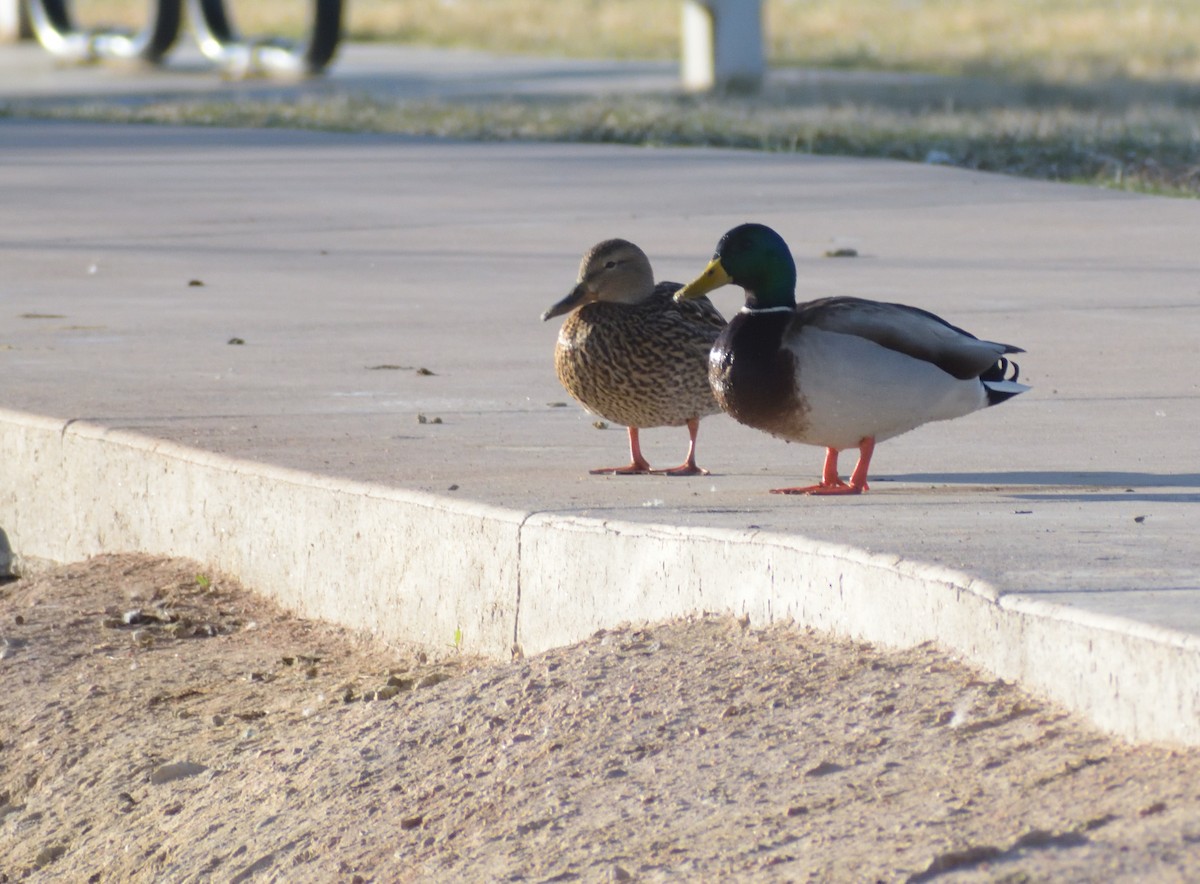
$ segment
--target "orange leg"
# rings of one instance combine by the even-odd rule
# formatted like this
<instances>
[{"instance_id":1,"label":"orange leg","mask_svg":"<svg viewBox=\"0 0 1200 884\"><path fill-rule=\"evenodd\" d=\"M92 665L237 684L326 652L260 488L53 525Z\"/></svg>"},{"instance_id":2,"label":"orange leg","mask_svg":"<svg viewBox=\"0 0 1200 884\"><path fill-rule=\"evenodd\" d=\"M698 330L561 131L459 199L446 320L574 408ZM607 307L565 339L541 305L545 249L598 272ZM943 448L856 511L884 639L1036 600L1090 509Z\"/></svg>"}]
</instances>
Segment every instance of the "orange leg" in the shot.
<instances>
[{"instance_id":1,"label":"orange leg","mask_svg":"<svg viewBox=\"0 0 1200 884\"><path fill-rule=\"evenodd\" d=\"M628 431L631 459L631 463L624 467L599 468L590 470L591 474L629 475L646 474L651 472L650 466L641 453L638 434L638 428L630 426Z\"/></svg>"},{"instance_id":2,"label":"orange leg","mask_svg":"<svg viewBox=\"0 0 1200 884\"><path fill-rule=\"evenodd\" d=\"M813 486L789 488L772 489L770 493L825 495L843 495L858 494L869 489L867 478L870 461L874 451L875 441L873 437L866 437L859 442L859 457L848 484L839 478L837 469L838 451L827 447L821 483Z\"/></svg>"},{"instance_id":3,"label":"orange leg","mask_svg":"<svg viewBox=\"0 0 1200 884\"><path fill-rule=\"evenodd\" d=\"M672 476L682 476L709 475L709 471L698 467L695 460L695 452L699 423L699 418L692 418L687 421L690 439L690 443L685 462L680 466L670 469L653 471Z\"/></svg>"}]
</instances>

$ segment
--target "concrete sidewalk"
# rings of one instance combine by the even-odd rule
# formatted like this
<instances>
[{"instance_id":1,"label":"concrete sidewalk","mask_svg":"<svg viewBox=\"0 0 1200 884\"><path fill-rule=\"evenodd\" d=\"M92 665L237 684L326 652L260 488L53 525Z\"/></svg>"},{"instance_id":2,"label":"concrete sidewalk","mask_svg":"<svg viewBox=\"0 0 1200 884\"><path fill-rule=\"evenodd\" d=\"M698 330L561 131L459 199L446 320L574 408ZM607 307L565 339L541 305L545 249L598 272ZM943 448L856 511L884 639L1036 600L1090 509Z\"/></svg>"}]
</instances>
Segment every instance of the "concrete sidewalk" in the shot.
<instances>
[{"instance_id":1,"label":"concrete sidewalk","mask_svg":"<svg viewBox=\"0 0 1200 884\"><path fill-rule=\"evenodd\" d=\"M1080 710L1128 737L1200 743L1200 469L1200 387L1189 369L1200 329L1195 243L1200 205L916 165L724 151L553 145L448 143L399 137L21 122L0 120L3 272L0 289L0 446L0 526L16 556L64 559L115 548L188 555L227 568L298 609L404 640L446 645L460 629L466 649L498 654L568 643L608 623L704 610L744 611L755 621L785 618L893 645L932 640ZM581 251L602 237L625 236L644 246L661 278L686 279L700 271L724 229L751 218L779 228L798 257L802 297L842 293L902 301L933 310L981 336L1025 346L1021 374L1035 389L1009 404L887 442L876 453L871 493L855 500L777 498L767 488L818 477L821 451L782 443L716 416L702 423L698 458L714 475L698 479L588 477L586 469L624 459L624 431L597 429L555 382L551 354L557 327L536 317L571 286ZM686 433L661 430L645 434L652 464L682 458ZM831 243L858 248L858 260L822 259ZM728 315L741 304L728 288L714 298Z\"/></svg>"}]
</instances>

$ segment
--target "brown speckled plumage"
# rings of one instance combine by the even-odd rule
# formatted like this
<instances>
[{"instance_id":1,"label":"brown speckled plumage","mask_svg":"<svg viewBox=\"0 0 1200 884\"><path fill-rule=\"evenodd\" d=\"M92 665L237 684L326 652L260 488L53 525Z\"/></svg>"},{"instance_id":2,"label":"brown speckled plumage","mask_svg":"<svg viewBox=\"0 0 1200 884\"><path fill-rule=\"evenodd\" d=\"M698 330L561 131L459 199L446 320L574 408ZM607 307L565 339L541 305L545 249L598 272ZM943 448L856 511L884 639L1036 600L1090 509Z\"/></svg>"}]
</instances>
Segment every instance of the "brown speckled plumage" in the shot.
<instances>
[{"instance_id":1,"label":"brown speckled plumage","mask_svg":"<svg viewBox=\"0 0 1200 884\"><path fill-rule=\"evenodd\" d=\"M649 261L638 247L624 240L607 240L592 248L582 261L578 284L571 294L545 313L544 319L570 311L559 333L555 354L556 374L567 391L589 411L629 428L634 463L621 472L646 472L648 465L639 470L636 428L693 425L699 418L720 411L707 380L710 349L726 322L707 299L677 303L671 297L680 286L666 281L655 286ZM688 462L697 473L690 450Z\"/></svg>"}]
</instances>

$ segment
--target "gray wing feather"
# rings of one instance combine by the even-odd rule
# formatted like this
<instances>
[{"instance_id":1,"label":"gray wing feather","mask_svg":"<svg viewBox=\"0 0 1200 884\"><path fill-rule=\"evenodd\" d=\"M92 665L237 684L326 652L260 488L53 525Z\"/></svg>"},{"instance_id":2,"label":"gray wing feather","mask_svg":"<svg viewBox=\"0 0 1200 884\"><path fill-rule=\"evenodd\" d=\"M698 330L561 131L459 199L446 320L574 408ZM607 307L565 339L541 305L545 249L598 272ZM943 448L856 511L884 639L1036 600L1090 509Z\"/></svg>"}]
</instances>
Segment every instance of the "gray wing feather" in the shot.
<instances>
[{"instance_id":1,"label":"gray wing feather","mask_svg":"<svg viewBox=\"0 0 1200 884\"><path fill-rule=\"evenodd\" d=\"M954 377L964 380L978 377L996 364L1002 355L1024 351L1012 345L982 340L927 311L904 305L844 297L819 300L800 305L792 329L796 333L806 324L832 332L860 336L889 349L934 364Z\"/></svg>"}]
</instances>

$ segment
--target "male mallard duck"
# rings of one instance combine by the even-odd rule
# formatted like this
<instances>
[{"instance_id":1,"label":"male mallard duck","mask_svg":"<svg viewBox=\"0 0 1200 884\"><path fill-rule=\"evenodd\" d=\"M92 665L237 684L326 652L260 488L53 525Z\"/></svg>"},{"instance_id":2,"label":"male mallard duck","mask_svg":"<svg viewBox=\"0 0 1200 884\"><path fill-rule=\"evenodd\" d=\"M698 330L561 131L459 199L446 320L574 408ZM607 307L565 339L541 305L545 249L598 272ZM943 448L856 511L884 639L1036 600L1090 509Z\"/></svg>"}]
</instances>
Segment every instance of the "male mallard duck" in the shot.
<instances>
[{"instance_id":1,"label":"male mallard duck","mask_svg":"<svg viewBox=\"0 0 1200 884\"><path fill-rule=\"evenodd\" d=\"M543 321L569 312L556 340L555 363L559 381L587 410L627 427L632 461L627 467L592 469L590 473L637 474L653 472L640 451L638 428L687 425L691 441L684 464L662 472L671 475L708 474L695 465L695 445L700 417L720 411L707 380L709 350L726 322L706 298L679 304L671 297L681 285L667 281L655 285L650 261L639 247L622 239L610 239L596 244L582 259L577 285L569 294L542 314Z\"/></svg>"},{"instance_id":2,"label":"male mallard duck","mask_svg":"<svg viewBox=\"0 0 1200 884\"><path fill-rule=\"evenodd\" d=\"M1011 345L980 340L929 312L917 308L850 297L834 297L795 304L796 267L787 245L777 232L761 224L744 224L726 232L705 272L674 295L679 301L699 297L730 282L745 288L745 305L720 335L711 352L710 381L720 406L738 421L788 440L826 447L822 481L816 486L774 489L773 493L856 494L868 489L867 474L875 444L928 422L954 418L1005 401L1029 388L1016 382L1019 369L1003 355L1025 351ZM857 447L860 456L848 484L838 478L838 451Z\"/></svg>"}]
</instances>

